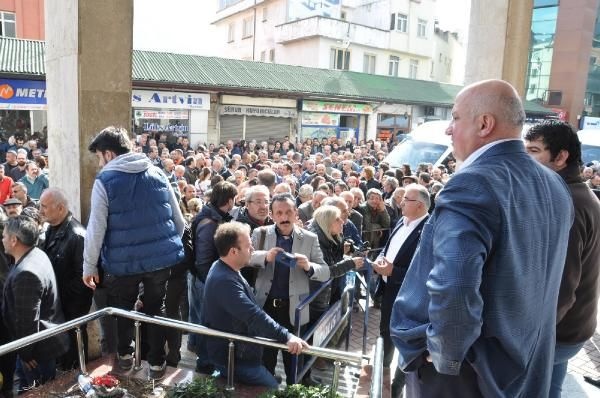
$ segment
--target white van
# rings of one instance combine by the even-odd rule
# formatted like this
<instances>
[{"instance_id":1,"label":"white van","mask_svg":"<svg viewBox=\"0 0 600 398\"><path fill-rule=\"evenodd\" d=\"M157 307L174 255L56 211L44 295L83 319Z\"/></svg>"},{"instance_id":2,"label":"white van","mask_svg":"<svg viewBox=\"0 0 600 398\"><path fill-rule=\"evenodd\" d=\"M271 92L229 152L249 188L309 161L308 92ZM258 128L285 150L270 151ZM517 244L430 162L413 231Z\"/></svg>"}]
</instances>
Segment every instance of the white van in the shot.
<instances>
[{"instance_id":1,"label":"white van","mask_svg":"<svg viewBox=\"0 0 600 398\"><path fill-rule=\"evenodd\" d=\"M600 161L600 129L585 129L581 130L577 133L582 145L582 160L585 166L586 165L594 161Z\"/></svg>"},{"instance_id":2,"label":"white van","mask_svg":"<svg viewBox=\"0 0 600 398\"><path fill-rule=\"evenodd\" d=\"M450 121L432 121L421 124L410 133L405 140L396 145L392 151L385 157L383 161L388 163L392 168L399 168L404 164L409 164L412 170L416 170L420 163L431 163L435 166L446 163L451 155L453 150L450 136L445 133Z\"/></svg>"},{"instance_id":3,"label":"white van","mask_svg":"<svg viewBox=\"0 0 600 398\"><path fill-rule=\"evenodd\" d=\"M451 121L447 120L445 121L434 121L423 123L412 131L405 140L395 146L391 153L386 156L383 161L388 163L392 168L399 168L405 163L409 164L412 170L416 170L419 163L431 163L436 167L442 164L447 165L448 160L452 158L453 147L450 136L445 133ZM522 138L533 124L525 123L522 129ZM596 130L599 134L596 138L600 137L600 129ZM596 145L596 151L600 151L600 147Z\"/></svg>"}]
</instances>

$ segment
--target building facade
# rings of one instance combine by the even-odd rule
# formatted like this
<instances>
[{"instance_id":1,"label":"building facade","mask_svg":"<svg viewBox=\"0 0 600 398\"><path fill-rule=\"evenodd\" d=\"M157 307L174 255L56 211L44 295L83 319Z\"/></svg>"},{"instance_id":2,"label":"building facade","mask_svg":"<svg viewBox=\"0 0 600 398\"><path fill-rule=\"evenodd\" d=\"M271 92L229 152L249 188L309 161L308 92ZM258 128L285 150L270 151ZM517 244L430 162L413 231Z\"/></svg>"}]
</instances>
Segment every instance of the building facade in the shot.
<instances>
[{"instance_id":1,"label":"building facade","mask_svg":"<svg viewBox=\"0 0 600 398\"><path fill-rule=\"evenodd\" d=\"M339 0L305 1L295 0L221 0L213 23L218 28L217 40L223 43L222 57L330 69L343 70L424 80L433 80L462 85L462 78L457 67L453 69L453 59L464 56L458 49L461 45L457 39L449 45L448 38L442 40L434 19L434 0L389 0L385 1ZM460 60L455 65L463 64Z\"/></svg>"}]
</instances>

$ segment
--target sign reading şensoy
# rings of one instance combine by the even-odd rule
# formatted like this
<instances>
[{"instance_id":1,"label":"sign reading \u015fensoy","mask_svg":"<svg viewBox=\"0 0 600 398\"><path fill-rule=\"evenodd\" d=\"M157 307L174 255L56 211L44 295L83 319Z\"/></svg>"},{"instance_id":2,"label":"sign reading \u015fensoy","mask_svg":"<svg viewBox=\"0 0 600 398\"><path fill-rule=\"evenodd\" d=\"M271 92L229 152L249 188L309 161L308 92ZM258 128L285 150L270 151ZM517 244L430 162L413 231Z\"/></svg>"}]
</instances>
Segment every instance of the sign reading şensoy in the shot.
<instances>
[{"instance_id":1,"label":"sign reading \u015fensoy","mask_svg":"<svg viewBox=\"0 0 600 398\"><path fill-rule=\"evenodd\" d=\"M46 85L45 81L26 80L14 79L0 79L0 109L25 110L44 110L47 108Z\"/></svg>"},{"instance_id":2,"label":"sign reading \u015fensoy","mask_svg":"<svg viewBox=\"0 0 600 398\"><path fill-rule=\"evenodd\" d=\"M137 90L132 90L132 106L136 108L149 108L172 109L193 109L210 110L210 95L205 93L189 93L165 91Z\"/></svg>"}]
</instances>

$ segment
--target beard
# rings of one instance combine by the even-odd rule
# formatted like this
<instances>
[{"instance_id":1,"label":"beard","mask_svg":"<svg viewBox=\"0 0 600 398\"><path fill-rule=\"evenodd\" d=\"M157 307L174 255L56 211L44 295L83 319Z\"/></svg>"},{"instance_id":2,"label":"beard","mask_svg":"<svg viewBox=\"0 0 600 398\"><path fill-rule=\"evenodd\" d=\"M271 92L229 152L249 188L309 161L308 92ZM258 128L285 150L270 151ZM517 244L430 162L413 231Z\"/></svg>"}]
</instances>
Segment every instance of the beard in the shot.
<instances>
[{"instance_id":1,"label":"beard","mask_svg":"<svg viewBox=\"0 0 600 398\"><path fill-rule=\"evenodd\" d=\"M26 162L24 161L19 161L17 162L18 166L25 166Z\"/></svg>"}]
</instances>

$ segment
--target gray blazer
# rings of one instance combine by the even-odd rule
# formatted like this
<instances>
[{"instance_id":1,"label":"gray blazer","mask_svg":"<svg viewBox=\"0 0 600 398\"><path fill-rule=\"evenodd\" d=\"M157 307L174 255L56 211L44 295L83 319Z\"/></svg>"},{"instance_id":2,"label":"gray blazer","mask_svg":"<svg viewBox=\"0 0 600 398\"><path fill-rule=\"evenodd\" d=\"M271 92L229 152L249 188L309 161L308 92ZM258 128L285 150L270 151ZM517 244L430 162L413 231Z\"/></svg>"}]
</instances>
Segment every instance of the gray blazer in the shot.
<instances>
[{"instance_id":1,"label":"gray blazer","mask_svg":"<svg viewBox=\"0 0 600 398\"><path fill-rule=\"evenodd\" d=\"M272 280L274 276L274 263L266 263L266 252L276 246L276 236L275 225L256 228L252 235L252 243L255 248L259 248L261 229L266 231L263 247L252 254L250 265L259 269L255 285L256 299L260 307L264 307L266 300L271 288ZM324 261L322 252L319 245L317 236L313 233L295 226L293 236L292 253L304 254L308 259L314 271L311 280L326 281L330 278L329 268ZM297 267L290 270L289 290L290 300L289 310L290 324L294 324L295 310L299 303L309 295L309 278L303 269ZM301 325L308 323L309 319L308 305L301 313Z\"/></svg>"}]
</instances>

